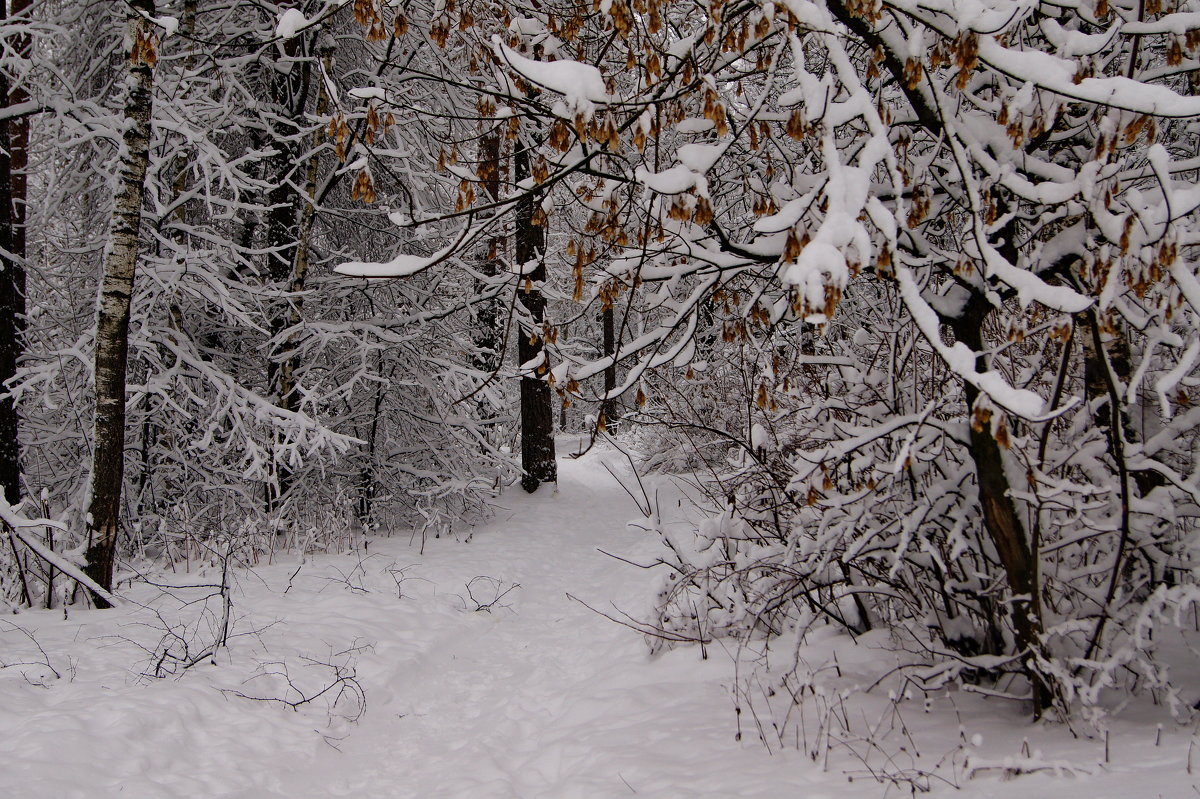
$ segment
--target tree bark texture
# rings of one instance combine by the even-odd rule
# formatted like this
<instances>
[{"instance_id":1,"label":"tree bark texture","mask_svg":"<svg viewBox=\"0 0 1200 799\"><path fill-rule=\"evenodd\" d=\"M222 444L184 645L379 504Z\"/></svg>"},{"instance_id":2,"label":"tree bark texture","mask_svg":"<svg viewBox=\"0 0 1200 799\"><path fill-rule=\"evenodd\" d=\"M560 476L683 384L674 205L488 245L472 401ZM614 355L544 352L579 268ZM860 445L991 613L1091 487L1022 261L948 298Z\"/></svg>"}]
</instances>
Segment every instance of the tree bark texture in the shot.
<instances>
[{"instance_id":1,"label":"tree bark texture","mask_svg":"<svg viewBox=\"0 0 1200 799\"><path fill-rule=\"evenodd\" d=\"M303 299L298 295L305 290L307 275L311 261L312 233L316 219L317 183L320 164L320 146L324 136L323 127L318 126L311 135L311 153L306 167L303 206L300 216L297 244L290 277L289 291L294 296L290 299L285 329L294 328L303 321ZM298 364L295 352L296 337L294 333L289 335L285 348L286 358L281 362L278 391L281 407L291 410L296 409L295 388L295 375ZM320 79L316 115L321 119L328 111L329 100L325 80ZM320 55L327 74L332 67L332 50L324 50Z\"/></svg>"},{"instance_id":2,"label":"tree bark texture","mask_svg":"<svg viewBox=\"0 0 1200 799\"><path fill-rule=\"evenodd\" d=\"M266 226L268 254L268 279L274 290L290 291L299 234L298 204L302 199L293 186L293 175L297 168L296 145L284 136L284 132L275 130L269 145L276 151L269 159L267 168L272 187L267 194L268 208ZM294 119L297 113L296 96L302 93L296 74L305 71L295 66L286 77L272 69L272 100L280 115L287 119ZM278 359L279 353L273 351L268 362L268 382L277 404L282 408L291 409L292 397L282 384L282 362ZM275 308L271 314L270 331L273 337L282 332L290 314L290 300L274 301ZM285 56L293 58L299 53L297 37L284 43Z\"/></svg>"},{"instance_id":3,"label":"tree bark texture","mask_svg":"<svg viewBox=\"0 0 1200 799\"><path fill-rule=\"evenodd\" d=\"M1043 627L1039 596L1038 571L1025 530L1010 494L1011 486L1005 469L1003 452L989 425L985 423L977 430L970 425L969 451L975 466L983 526L995 548L1011 592L1010 607L1017 651L1032 655L1040 650ZM985 350L982 331L988 311L987 301L980 295L974 295L966 310L953 326L956 338L977 353ZM1032 669L1026 668L1033 687L1034 713L1038 718L1048 708L1050 698L1043 681ZM982 394L973 384L964 380L964 390L969 415ZM980 363L977 368L984 369L987 365Z\"/></svg>"},{"instance_id":4,"label":"tree bark texture","mask_svg":"<svg viewBox=\"0 0 1200 799\"><path fill-rule=\"evenodd\" d=\"M545 253L545 227L533 223L538 204L538 195L531 192L522 197L517 204L515 224L515 261L523 269L531 262L537 262L535 267L525 273L518 289L518 297L528 317L528 326L522 324L518 332L518 359L523 365L544 356L543 329L546 301L539 286L546 280ZM553 431L552 391L544 378L547 365L543 362L532 374L523 374L520 380L521 413L522 487L528 492L534 492L541 483L558 482ZM518 184L531 176L529 148L519 145L514 154L514 177Z\"/></svg>"},{"instance_id":5,"label":"tree bark texture","mask_svg":"<svg viewBox=\"0 0 1200 799\"><path fill-rule=\"evenodd\" d=\"M0 208L0 485L8 502L14 504L20 499L20 466L18 436L18 415L15 403L2 384L14 377L21 351L20 340L21 321L25 314L23 261L16 242L15 203L15 188L12 181L11 134L10 125L1 125L0 130ZM9 96L7 80L0 74L0 95Z\"/></svg>"},{"instance_id":6,"label":"tree bark texture","mask_svg":"<svg viewBox=\"0 0 1200 799\"><path fill-rule=\"evenodd\" d=\"M14 376L22 352L25 314L25 230L29 120L28 115L19 115L0 124L0 404L0 488L8 502L15 504L20 500L21 478L18 410L4 387ZM30 99L21 84L11 85L6 75L0 75L0 97L8 107L18 106ZM27 57L30 45L28 33L14 36L11 45L21 57ZM30 0L15 0L11 4L12 17L20 17L27 12ZM0 19L8 17L8 3L0 4Z\"/></svg>"},{"instance_id":7,"label":"tree bark texture","mask_svg":"<svg viewBox=\"0 0 1200 799\"><path fill-rule=\"evenodd\" d=\"M276 152L268 159L266 170L271 186L266 195L268 210L266 214L267 279L273 291L291 291L300 237L300 205L303 200L294 183L294 176L300 164L296 133L308 124L302 119L313 65L307 60L296 61L301 52L301 37L293 37L282 43L285 72L272 67L268 79L272 115L263 119L269 145ZM283 346L272 345L268 354L266 369L267 386L275 404L284 410L295 410L296 399ZM285 463L277 462L275 466L275 482L266 486L266 504L268 513L277 513L292 481L291 471ZM269 304L269 333L276 342L293 314L291 298L271 300ZM280 9L298 6L294 1L280 4Z\"/></svg>"},{"instance_id":8,"label":"tree bark texture","mask_svg":"<svg viewBox=\"0 0 1200 799\"><path fill-rule=\"evenodd\" d=\"M106 590L111 591L119 524L124 466L127 354L131 299L138 255L144 181L147 170L156 41L148 17L154 15L154 0L131 0L127 24L127 39L131 47L127 64L128 90L124 110L125 128L119 172L119 189L110 226L109 251L105 261L97 323L95 363L95 387L96 401L85 573ZM108 606L104 600L97 598L97 605Z\"/></svg>"}]
</instances>

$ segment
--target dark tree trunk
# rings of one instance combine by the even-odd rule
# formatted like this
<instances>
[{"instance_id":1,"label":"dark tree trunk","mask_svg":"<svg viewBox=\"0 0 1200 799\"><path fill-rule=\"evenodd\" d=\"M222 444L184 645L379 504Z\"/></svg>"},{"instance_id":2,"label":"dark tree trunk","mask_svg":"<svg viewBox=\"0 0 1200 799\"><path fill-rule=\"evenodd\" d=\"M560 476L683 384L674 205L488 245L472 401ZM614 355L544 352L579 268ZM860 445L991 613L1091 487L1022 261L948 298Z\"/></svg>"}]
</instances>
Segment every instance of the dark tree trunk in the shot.
<instances>
[{"instance_id":1,"label":"dark tree trunk","mask_svg":"<svg viewBox=\"0 0 1200 799\"><path fill-rule=\"evenodd\" d=\"M97 324L95 364L96 401L85 573L106 590L111 590L119 525L124 466L126 383L130 304L138 255L143 189L147 169L152 99L153 30L149 18L154 15L154 0L130 0L127 41L133 44L127 60L128 89L124 110L126 126L123 138L124 151L119 168L120 183L110 228L110 249L104 267ZM104 600L96 598L97 606L108 607Z\"/></svg>"},{"instance_id":2,"label":"dark tree trunk","mask_svg":"<svg viewBox=\"0 0 1200 799\"><path fill-rule=\"evenodd\" d=\"M606 397L617 387L617 367L615 361L615 356L617 352L616 339L615 310L612 304L602 310L601 315L603 346L603 356L614 358L614 362L605 368L603 375L605 398L601 405L601 410L607 425L619 420L620 414L618 400Z\"/></svg>"},{"instance_id":3,"label":"dark tree trunk","mask_svg":"<svg viewBox=\"0 0 1200 799\"><path fill-rule=\"evenodd\" d=\"M1010 606L1017 650L1030 656L1040 651L1043 628L1040 605L1038 569L1024 528L1010 494L1011 486L1005 469L1003 452L992 432L990 422L976 428L970 424L969 451L974 463L984 528L993 544L1002 566L1011 592ZM952 323L956 338L977 353L985 351L982 329L990 307L981 295L975 294L962 315ZM1049 707L1050 697L1044 682L1034 670L1027 667L1026 672L1032 682L1035 716L1039 717ZM982 394L973 384L963 381L969 416ZM988 368L981 357L977 369Z\"/></svg>"},{"instance_id":4,"label":"dark tree trunk","mask_svg":"<svg viewBox=\"0 0 1200 799\"><path fill-rule=\"evenodd\" d=\"M14 210L15 203L11 159L5 155L0 155L0 199L0 279L0 384L14 378L21 350L20 338L21 321L25 316L23 259L18 251ZM0 385L0 485L8 502L14 504L20 500L20 455L18 441L18 416L15 403L4 386ZM0 126L0 148L6 154L11 152L10 126ZM7 82L0 75L0 94L8 95Z\"/></svg>"},{"instance_id":5,"label":"dark tree trunk","mask_svg":"<svg viewBox=\"0 0 1200 799\"><path fill-rule=\"evenodd\" d=\"M15 504L20 500L21 479L18 413L14 400L7 394L6 385L14 376L22 352L25 314L25 259L26 173L30 117L22 115L8 120L0 126L0 404L0 488L8 502ZM6 77L0 74L0 96L10 108L30 99L22 86L10 86ZM11 43L21 56L27 56L30 44L28 34L20 34ZM12 16L21 16L28 10L29 0L14 0L11 5ZM0 3L0 20L7 16L7 3Z\"/></svg>"},{"instance_id":6,"label":"dark tree trunk","mask_svg":"<svg viewBox=\"0 0 1200 799\"><path fill-rule=\"evenodd\" d=\"M158 409L162 407L162 400L148 397L149 411L142 425L140 452L140 471L137 478L137 518L160 514L162 509L176 501L168 489L158 493L153 477L163 459L162 450L170 447L171 436L154 421L159 418ZM195 37L198 0L184 0L179 30L180 35L172 40L176 53L184 51L183 68L185 72L192 70L195 64L197 43ZM174 174L173 189L176 198L182 197L187 193L190 159L189 148L177 153L167 174ZM174 227L167 228L176 245L181 251L187 249L188 237L184 227L195 204L186 201L178 204L173 215ZM186 327L179 305L172 303L170 308L172 325L182 333ZM159 344L160 356L168 367L176 363L176 357L168 348ZM223 343L215 332L204 337L204 345L218 351Z\"/></svg>"},{"instance_id":7,"label":"dark tree trunk","mask_svg":"<svg viewBox=\"0 0 1200 799\"><path fill-rule=\"evenodd\" d=\"M474 342L473 366L486 375L494 374L500 366L500 355L503 345L501 320L502 308L500 299L496 297L476 303L474 313ZM485 136L480 147L480 171L483 187L489 200L494 202L499 199L501 172L501 135L496 131ZM492 288L487 280L500 274L500 257L505 245L503 237L498 236L489 240L489 251L480 266L480 271L486 280L477 281L476 292L481 293ZM479 404L481 416L492 416L493 410L486 407L482 399Z\"/></svg>"},{"instance_id":8,"label":"dark tree trunk","mask_svg":"<svg viewBox=\"0 0 1200 799\"><path fill-rule=\"evenodd\" d=\"M299 296L306 288L307 274L311 263L312 235L316 219L317 183L320 166L320 148L324 135L323 128L319 126L311 133L310 144L312 151L306 167L304 191L299 219L294 259L290 271L288 289L294 295L289 301L285 324L287 328L295 328L303 319L303 299ZM277 391L281 406L289 410L295 410L295 374L299 365L295 353L296 338L294 334L289 336L284 348L285 357L280 366ZM324 81L320 80L316 115L319 119L327 113L329 100ZM321 55L327 73L331 68L332 50L324 50Z\"/></svg>"},{"instance_id":9,"label":"dark tree trunk","mask_svg":"<svg viewBox=\"0 0 1200 799\"><path fill-rule=\"evenodd\" d=\"M536 266L525 273L517 295L528 317L528 324L522 324L518 332L518 357L521 364L530 363L544 354L543 327L546 300L539 287L546 280L545 253L545 227L533 223L538 201L536 193L529 193L517 203L515 225L515 258L517 265L522 267L536 260ZM531 374L523 375L520 380L522 465L522 487L528 492L534 492L541 483L558 481L553 432L553 411L550 385L544 378L547 366L544 362ZM515 179L518 184L531 176L530 156L527 147L518 145L514 155Z\"/></svg>"},{"instance_id":10,"label":"dark tree trunk","mask_svg":"<svg viewBox=\"0 0 1200 799\"><path fill-rule=\"evenodd\" d=\"M298 222L297 205L300 199L292 184L293 176L297 166L294 143L280 139L278 130L270 146L277 151L268 161L267 169L272 185L266 196L268 208L266 222L266 233L268 253L268 279L272 288L281 291L290 290L296 246L298 239ZM281 362L273 356L268 365L268 377L271 390L279 406L290 409L292 397L281 392ZM274 337L283 330L289 315L288 300L273 302L270 331ZM290 80L280 77L275 90L280 93L275 98L285 113L292 88ZM284 46L289 55L294 54L295 46ZM294 39L286 44L293 45Z\"/></svg>"},{"instance_id":11,"label":"dark tree trunk","mask_svg":"<svg viewBox=\"0 0 1200 799\"><path fill-rule=\"evenodd\" d=\"M264 117L268 143L275 152L266 162L266 175L271 187L266 193L267 207L265 229L267 252L267 278L272 291L291 292L300 236L300 205L303 199L295 187L295 174L299 166L297 146L294 138L302 123L291 124L302 117L311 70L311 63L291 61L300 55L301 37L294 37L282 42L283 58L289 62L286 71L271 68L269 78L270 105L274 111L271 119ZM267 364L267 386L275 404L285 410L295 410L296 400L284 346L277 343L269 350ZM267 513L278 513L291 483L291 472L285 463L275 462L275 484L266 486ZM290 299L276 299L269 303L269 332L276 342L295 312ZM295 6L293 1L281 6Z\"/></svg>"}]
</instances>

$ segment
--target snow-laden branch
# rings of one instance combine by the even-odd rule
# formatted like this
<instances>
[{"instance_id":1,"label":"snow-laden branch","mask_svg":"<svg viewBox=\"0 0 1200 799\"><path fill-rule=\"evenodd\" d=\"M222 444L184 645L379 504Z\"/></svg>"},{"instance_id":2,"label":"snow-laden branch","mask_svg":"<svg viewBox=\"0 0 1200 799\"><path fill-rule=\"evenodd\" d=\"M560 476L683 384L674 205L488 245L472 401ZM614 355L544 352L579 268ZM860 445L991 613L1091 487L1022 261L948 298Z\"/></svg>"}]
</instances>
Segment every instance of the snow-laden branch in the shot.
<instances>
[{"instance_id":1,"label":"snow-laden branch","mask_svg":"<svg viewBox=\"0 0 1200 799\"><path fill-rule=\"evenodd\" d=\"M345 276L382 279L409 277L449 260L462 252L464 244L477 236L483 226L473 226L468 224L456 240L430 256L418 256L405 253L400 253L388 262L363 262L359 261L345 262L334 267L334 271Z\"/></svg>"},{"instance_id":2,"label":"snow-laden branch","mask_svg":"<svg viewBox=\"0 0 1200 799\"><path fill-rule=\"evenodd\" d=\"M603 76L597 67L572 60L565 59L549 62L530 59L504 45L498 36L493 36L492 44L497 57L519 75L537 85L563 95L576 110L590 109L592 103L603 105L609 103L611 99L606 88Z\"/></svg>"},{"instance_id":3,"label":"snow-laden branch","mask_svg":"<svg viewBox=\"0 0 1200 799\"><path fill-rule=\"evenodd\" d=\"M996 371L979 372L976 366L978 355L961 341L949 346L942 342L937 313L922 296L911 271L907 267L899 266L896 270L898 288L905 305L923 336L953 372L985 393L997 404L1015 415L1031 421L1042 421L1047 418L1042 413L1046 404L1044 399L1035 392L1013 387Z\"/></svg>"}]
</instances>

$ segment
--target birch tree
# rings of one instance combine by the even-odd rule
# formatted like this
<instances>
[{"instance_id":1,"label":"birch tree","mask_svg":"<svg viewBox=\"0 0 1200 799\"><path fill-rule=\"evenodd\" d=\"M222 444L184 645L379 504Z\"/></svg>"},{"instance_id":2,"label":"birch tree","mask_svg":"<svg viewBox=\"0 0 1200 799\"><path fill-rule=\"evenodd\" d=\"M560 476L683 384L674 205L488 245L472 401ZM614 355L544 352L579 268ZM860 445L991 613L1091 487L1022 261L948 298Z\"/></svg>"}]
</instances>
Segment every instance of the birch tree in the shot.
<instances>
[{"instance_id":1,"label":"birch tree","mask_svg":"<svg viewBox=\"0 0 1200 799\"><path fill-rule=\"evenodd\" d=\"M126 31L127 50L124 149L120 163L119 188L112 219L98 305L95 365L95 412L85 573L108 592L112 589L115 553L120 527L126 439L125 420L130 306L139 254L143 191L149 156L153 77L159 39L152 20L155 12L154 0L131 0Z\"/></svg>"}]
</instances>

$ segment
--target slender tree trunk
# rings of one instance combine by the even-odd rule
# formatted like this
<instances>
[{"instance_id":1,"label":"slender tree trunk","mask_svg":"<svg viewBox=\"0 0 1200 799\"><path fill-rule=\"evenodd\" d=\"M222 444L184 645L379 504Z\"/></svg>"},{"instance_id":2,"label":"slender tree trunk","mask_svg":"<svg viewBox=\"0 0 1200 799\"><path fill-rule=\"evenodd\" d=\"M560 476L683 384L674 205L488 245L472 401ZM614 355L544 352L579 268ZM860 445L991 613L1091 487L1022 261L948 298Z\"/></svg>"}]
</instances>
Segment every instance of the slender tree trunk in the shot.
<instances>
[{"instance_id":1,"label":"slender tree trunk","mask_svg":"<svg viewBox=\"0 0 1200 799\"><path fill-rule=\"evenodd\" d=\"M30 115L25 114L8 121L11 185L13 204L14 253L24 260L26 253L27 176L30 127ZM29 33L22 33L14 38L13 47L22 58L29 58L31 43ZM10 86L9 105L16 106L27 102L30 98L23 85ZM11 0L11 17L28 18L32 0ZM24 299L24 269L21 273L22 303Z\"/></svg>"},{"instance_id":2,"label":"slender tree trunk","mask_svg":"<svg viewBox=\"0 0 1200 799\"><path fill-rule=\"evenodd\" d=\"M105 589L111 591L117 540L124 469L126 384L130 306L138 253L144 182L147 169L152 105L153 65L156 59L156 42L149 18L155 13L153 0L128 0L127 41L132 45L127 64L128 90L124 110L123 154L119 168L119 189L110 226L110 249L104 265L96 334L95 379L96 404L85 573ZM107 607L107 603L97 597L96 604Z\"/></svg>"},{"instance_id":3,"label":"slender tree trunk","mask_svg":"<svg viewBox=\"0 0 1200 799\"><path fill-rule=\"evenodd\" d=\"M20 455L18 413L15 403L7 393L6 384L14 377L21 354L25 315L25 272L26 240L25 229L29 116L22 115L5 121L0 127L0 401L0 488L8 502L16 504L20 498ZM10 86L7 77L0 74L0 97L8 107L20 105L30 99L22 86ZM12 45L22 57L27 56L30 44L28 34L15 36ZM12 0L12 16L21 16L28 11L29 0ZM0 19L7 17L8 3L0 2Z\"/></svg>"},{"instance_id":4,"label":"slender tree trunk","mask_svg":"<svg viewBox=\"0 0 1200 799\"><path fill-rule=\"evenodd\" d=\"M601 310L603 352L605 357L614 357L616 353L616 338L615 309L613 303ZM617 421L620 415L618 401L606 398L601 405L601 411L606 421L606 425ZM616 388L617 380L617 367L615 361L604 369L603 384L606 397Z\"/></svg>"},{"instance_id":5,"label":"slender tree trunk","mask_svg":"<svg viewBox=\"0 0 1200 799\"><path fill-rule=\"evenodd\" d=\"M10 158L6 155L11 152L10 126L4 125L0 127L0 148L5 152L0 157L0 256L0 383L6 382L14 377L21 351L20 338L21 321L25 315L23 259L18 251L14 213L15 200ZM8 502L14 504L20 500L20 458L18 439L18 416L15 402L4 385L0 384L0 486ZM0 94L8 95L7 81L0 75Z\"/></svg>"},{"instance_id":6,"label":"slender tree trunk","mask_svg":"<svg viewBox=\"0 0 1200 799\"><path fill-rule=\"evenodd\" d=\"M266 198L269 208L267 213L268 273L271 281L281 288L286 288L290 279L298 236L298 193L292 183L292 177L298 166L295 142L287 137L290 131L277 129L278 125L298 119L303 109L303 98L309 73L308 65L297 64L294 60L300 53L301 37L294 37L283 42L283 56L288 62L285 74L275 67L270 72L270 102L282 121L270 121L269 143L275 152L268 160L268 174L272 184Z\"/></svg>"},{"instance_id":7,"label":"slender tree trunk","mask_svg":"<svg viewBox=\"0 0 1200 799\"><path fill-rule=\"evenodd\" d=\"M316 215L317 182L320 164L320 146L324 135L322 127L318 126L311 135L312 153L309 158L305 174L304 205L300 215L296 251L290 278L289 291L294 295L289 303L285 329L296 327L303 319L303 301L299 294L305 290L307 274L311 262L312 236ZM295 410L295 376L298 360L294 353L296 336L291 334L284 349L287 354L280 367L278 393L281 406L291 410ZM319 88L316 114L319 119L328 112L328 97L325 80L318 80ZM331 68L332 50L324 50L321 55L326 72Z\"/></svg>"},{"instance_id":8,"label":"slender tree trunk","mask_svg":"<svg viewBox=\"0 0 1200 799\"><path fill-rule=\"evenodd\" d=\"M288 292L292 286L300 236L299 204L303 201L292 182L298 166L297 145L288 136L290 131L277 129L280 122L272 120L269 124L269 143L276 153L268 159L266 170L272 185L267 192L266 234L268 278L271 289ZM290 61L286 73L273 68L269 77L271 101L280 120L301 120L312 64L292 62L300 53L301 37L294 37L283 42L283 56ZM286 410L294 410L296 400L285 365L287 360L280 347L272 347L267 363L267 385L276 405ZM276 461L275 485L267 485L267 512L278 513L291 482L291 472L286 463ZM290 299L271 301L269 308L269 331L274 340L282 333L293 313ZM297 3L291 2L280 6L294 7Z\"/></svg>"},{"instance_id":9,"label":"slender tree trunk","mask_svg":"<svg viewBox=\"0 0 1200 799\"><path fill-rule=\"evenodd\" d=\"M194 40L198 9L198 0L185 0L180 21L181 47L186 49L187 53L183 61L184 81L187 80L187 73L194 69L197 44ZM187 189L188 179L189 159L186 151L175 157L172 169L175 175L173 188L176 196L183 196ZM187 217L187 203L181 203L177 208L175 214L176 220L181 223L185 222ZM182 234L177 231L177 239L182 239ZM187 92L186 81L182 91Z\"/></svg>"},{"instance_id":10,"label":"slender tree trunk","mask_svg":"<svg viewBox=\"0 0 1200 799\"><path fill-rule=\"evenodd\" d=\"M518 333L518 357L521 364L529 363L544 355L543 326L546 301L539 286L546 280L545 253L545 227L533 223L538 201L536 194L529 193L518 202L515 223L515 261L522 267L536 260L536 266L524 275L523 285L518 288L518 297L528 316L528 327L522 325ZM550 385L543 378L547 366L543 362L534 374L522 375L520 385L521 409L522 488L531 493L543 482L558 482L553 433L553 411ZM514 177L518 184L531 176L529 148L518 144L514 157Z\"/></svg>"},{"instance_id":11,"label":"slender tree trunk","mask_svg":"<svg viewBox=\"0 0 1200 799\"><path fill-rule=\"evenodd\" d=\"M1011 592L1010 606L1017 650L1029 657L1040 651L1043 627L1040 603L1038 571L1025 530L1010 494L1011 486L1005 469L1003 452L992 432L991 424L983 424L978 431L971 424L969 435L969 451L975 466L979 497L984 527L997 552ZM990 307L981 295L974 295L965 312L953 325L956 338L976 352L984 351L982 328ZM1040 717L1049 706L1050 696L1044 681L1033 669L1027 667L1026 672L1032 682L1035 717ZM970 415L982 393L972 384L964 381L964 391ZM978 368L987 368L981 362Z\"/></svg>"},{"instance_id":12,"label":"slender tree trunk","mask_svg":"<svg viewBox=\"0 0 1200 799\"><path fill-rule=\"evenodd\" d=\"M174 501L169 491L157 492L152 476L162 461L161 451L164 445L169 449L171 436L156 423L163 401L159 398L147 397L151 412L146 414L141 430L140 469L137 479L137 518L142 519L148 514L157 514L162 507ZM179 29L180 36L173 40L177 54L180 50L187 52L182 63L185 76L195 67L197 46L195 35L199 0L184 0ZM173 190L176 197L183 197L187 190L191 147L175 155L167 174L174 174ZM173 216L176 226L169 231L179 250L186 251L188 237L185 226L189 216L189 202L178 204ZM171 303L171 327L182 333L184 329L184 321L179 305ZM159 349L160 356L168 367L176 362L176 356L161 343ZM221 343L216 335L211 335L204 343L217 350ZM186 81L181 88L187 93Z\"/></svg>"}]
</instances>

